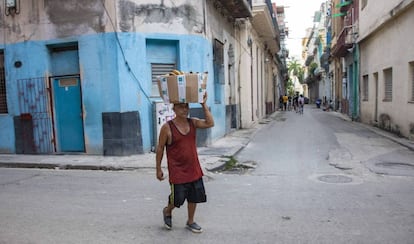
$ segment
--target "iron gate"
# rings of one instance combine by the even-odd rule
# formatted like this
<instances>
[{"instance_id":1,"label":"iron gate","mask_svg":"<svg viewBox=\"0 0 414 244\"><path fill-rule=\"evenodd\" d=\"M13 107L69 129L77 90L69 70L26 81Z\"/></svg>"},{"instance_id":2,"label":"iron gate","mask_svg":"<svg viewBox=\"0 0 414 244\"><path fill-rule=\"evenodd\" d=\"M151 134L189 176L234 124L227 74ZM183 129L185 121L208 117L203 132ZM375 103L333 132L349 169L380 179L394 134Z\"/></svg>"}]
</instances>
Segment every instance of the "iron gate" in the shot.
<instances>
[{"instance_id":1,"label":"iron gate","mask_svg":"<svg viewBox=\"0 0 414 244\"><path fill-rule=\"evenodd\" d=\"M31 117L33 126L33 135L31 136L23 134L15 136L21 136L23 141L33 138L34 152L40 154L51 153L55 152L53 140L53 129L48 96L47 82L47 78L43 77L38 78L20 79L17 81L18 85L18 98L21 117L25 117L28 113Z\"/></svg>"}]
</instances>

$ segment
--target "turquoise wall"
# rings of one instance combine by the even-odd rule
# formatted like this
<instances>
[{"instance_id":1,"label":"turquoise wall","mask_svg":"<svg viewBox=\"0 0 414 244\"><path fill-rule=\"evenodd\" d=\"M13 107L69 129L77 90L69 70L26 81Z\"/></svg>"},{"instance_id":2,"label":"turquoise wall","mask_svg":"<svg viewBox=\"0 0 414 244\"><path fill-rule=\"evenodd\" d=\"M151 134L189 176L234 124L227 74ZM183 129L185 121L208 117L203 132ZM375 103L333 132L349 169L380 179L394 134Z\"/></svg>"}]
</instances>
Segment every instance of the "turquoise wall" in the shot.
<instances>
[{"instance_id":1,"label":"turquoise wall","mask_svg":"<svg viewBox=\"0 0 414 244\"><path fill-rule=\"evenodd\" d=\"M48 46L73 42L77 42L79 51L79 62L82 86L82 95L84 111L84 127L86 150L88 154L103 154L102 112L118 112L139 111L141 122L141 130L144 151L151 151L151 139L153 135L152 104L157 98L150 97L151 89L151 72L149 62L146 56L146 39L175 40L179 43L179 56L178 69L185 71L203 72L207 71L209 75L207 90L209 97L208 104L211 108L216 124L211 131L211 139L214 141L225 134L225 104L214 104L214 96L212 59L213 59L211 42L200 36L155 34L147 35L136 33L111 33L74 37L63 40L29 41L4 46L7 94L9 114L0 114L0 153L15 153L15 145L13 117L20 115L18 95L17 80L39 77L48 77L52 66ZM13 63L18 60L23 63L22 67L16 69ZM191 104L191 107L199 107L199 104Z\"/></svg>"}]
</instances>

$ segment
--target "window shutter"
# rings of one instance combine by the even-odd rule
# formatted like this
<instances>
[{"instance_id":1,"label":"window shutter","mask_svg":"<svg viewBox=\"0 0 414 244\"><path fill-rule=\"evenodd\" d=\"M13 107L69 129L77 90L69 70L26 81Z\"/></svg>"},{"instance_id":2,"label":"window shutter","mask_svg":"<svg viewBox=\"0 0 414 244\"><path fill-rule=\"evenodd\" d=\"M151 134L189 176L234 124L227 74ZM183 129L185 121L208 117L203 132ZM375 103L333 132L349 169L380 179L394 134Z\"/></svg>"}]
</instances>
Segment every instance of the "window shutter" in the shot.
<instances>
[{"instance_id":1,"label":"window shutter","mask_svg":"<svg viewBox=\"0 0 414 244\"><path fill-rule=\"evenodd\" d=\"M151 73L152 85L152 89L151 96L155 96L158 97L160 96L158 88L157 79L158 76L167 74L173 70L176 69L176 64L174 63L167 63L169 64L161 63L152 63L151 66Z\"/></svg>"},{"instance_id":2,"label":"window shutter","mask_svg":"<svg viewBox=\"0 0 414 244\"><path fill-rule=\"evenodd\" d=\"M414 63L413 61L410 65L411 73L411 88L412 86L411 93L412 91L411 96L411 101L414 101Z\"/></svg>"},{"instance_id":3,"label":"window shutter","mask_svg":"<svg viewBox=\"0 0 414 244\"><path fill-rule=\"evenodd\" d=\"M385 87L385 95L384 100L387 101L392 101L392 69L388 69L384 71Z\"/></svg>"},{"instance_id":4,"label":"window shutter","mask_svg":"<svg viewBox=\"0 0 414 244\"><path fill-rule=\"evenodd\" d=\"M368 97L369 93L368 88L368 75L364 75L363 78L363 101L368 101Z\"/></svg>"}]
</instances>

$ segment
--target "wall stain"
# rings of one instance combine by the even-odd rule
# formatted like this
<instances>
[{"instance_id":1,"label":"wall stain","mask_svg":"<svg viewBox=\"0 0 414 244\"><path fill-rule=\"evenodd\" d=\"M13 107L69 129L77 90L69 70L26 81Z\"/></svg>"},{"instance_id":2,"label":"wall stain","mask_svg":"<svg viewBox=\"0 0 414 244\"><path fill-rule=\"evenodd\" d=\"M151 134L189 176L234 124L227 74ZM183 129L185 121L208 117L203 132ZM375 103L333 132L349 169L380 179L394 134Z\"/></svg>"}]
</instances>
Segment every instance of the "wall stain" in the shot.
<instances>
[{"instance_id":1,"label":"wall stain","mask_svg":"<svg viewBox=\"0 0 414 244\"><path fill-rule=\"evenodd\" d=\"M105 10L101 0L90 0L86 1L70 0L44 0L47 16L48 14L50 22L55 25L56 33L58 37L63 37L87 33L93 31L97 33L104 32L105 30Z\"/></svg>"},{"instance_id":2,"label":"wall stain","mask_svg":"<svg viewBox=\"0 0 414 244\"><path fill-rule=\"evenodd\" d=\"M159 4L139 4L126 0L122 0L119 2L120 16L120 28L122 32L128 32L134 30L135 18L138 17L142 20L143 23L170 23L171 20L179 18L183 19L182 23L185 29L191 32L196 25L201 24L196 21L197 14L198 16L196 9L192 5L186 4L174 7L166 7L163 3Z\"/></svg>"}]
</instances>

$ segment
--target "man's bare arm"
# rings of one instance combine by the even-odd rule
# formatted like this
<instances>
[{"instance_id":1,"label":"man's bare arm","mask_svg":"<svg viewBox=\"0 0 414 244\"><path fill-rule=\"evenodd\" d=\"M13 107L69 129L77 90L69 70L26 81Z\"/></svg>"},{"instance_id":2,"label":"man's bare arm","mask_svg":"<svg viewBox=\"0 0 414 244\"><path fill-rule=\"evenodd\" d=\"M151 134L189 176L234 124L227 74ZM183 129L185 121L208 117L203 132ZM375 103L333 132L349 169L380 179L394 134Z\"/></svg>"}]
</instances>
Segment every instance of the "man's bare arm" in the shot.
<instances>
[{"instance_id":1,"label":"man's bare arm","mask_svg":"<svg viewBox=\"0 0 414 244\"><path fill-rule=\"evenodd\" d=\"M193 120L195 124L196 128L209 128L214 126L214 119L206 103L207 99L207 92L206 92L203 98L203 103L201 103L202 108L205 116L205 119L195 119Z\"/></svg>"},{"instance_id":2,"label":"man's bare arm","mask_svg":"<svg viewBox=\"0 0 414 244\"><path fill-rule=\"evenodd\" d=\"M161 181L162 180L164 179L163 171L162 170L161 165L164 154L164 150L167 143L168 139L169 128L167 124L164 124L161 128L158 143L156 150L156 175L157 179Z\"/></svg>"}]
</instances>

